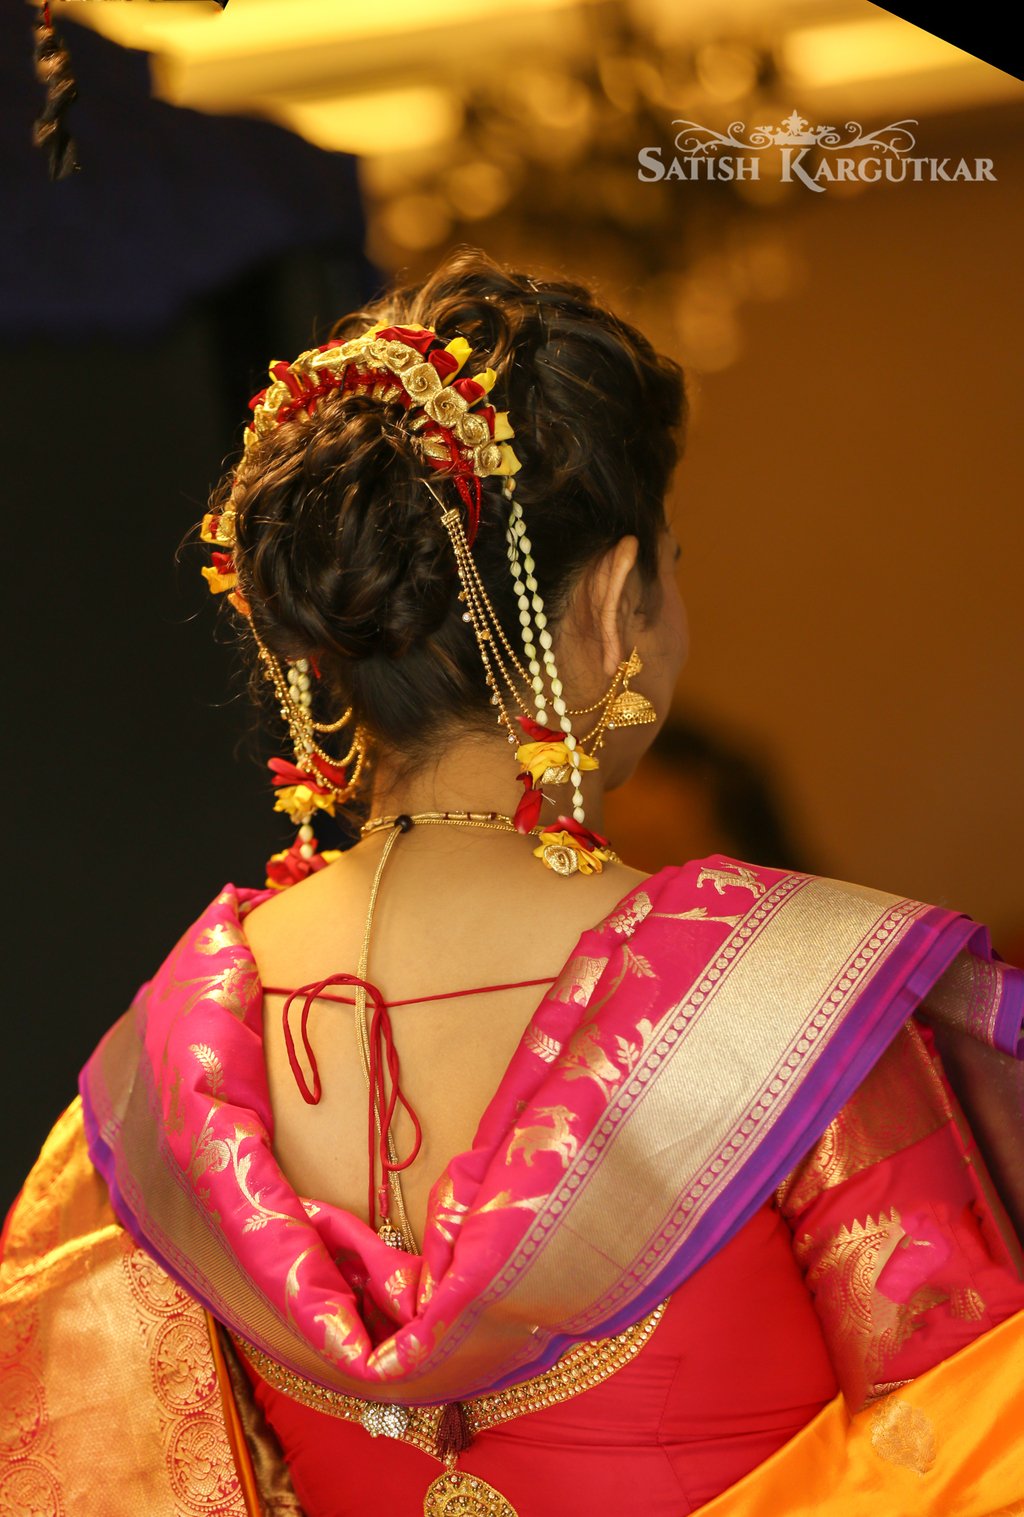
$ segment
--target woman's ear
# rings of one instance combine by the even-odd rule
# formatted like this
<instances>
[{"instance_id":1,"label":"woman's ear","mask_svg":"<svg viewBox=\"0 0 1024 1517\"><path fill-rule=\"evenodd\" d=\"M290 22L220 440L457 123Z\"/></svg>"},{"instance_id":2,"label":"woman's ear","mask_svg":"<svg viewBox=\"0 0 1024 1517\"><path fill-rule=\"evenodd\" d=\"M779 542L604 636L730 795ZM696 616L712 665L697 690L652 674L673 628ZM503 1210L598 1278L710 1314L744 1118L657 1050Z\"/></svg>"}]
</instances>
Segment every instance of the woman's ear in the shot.
<instances>
[{"instance_id":1,"label":"woman's ear","mask_svg":"<svg viewBox=\"0 0 1024 1517\"><path fill-rule=\"evenodd\" d=\"M589 591L591 613L595 630L600 640L604 673L611 678L627 654L628 627L634 613L631 577L636 565L639 545L636 536L628 535L622 538L599 559L591 571Z\"/></svg>"}]
</instances>

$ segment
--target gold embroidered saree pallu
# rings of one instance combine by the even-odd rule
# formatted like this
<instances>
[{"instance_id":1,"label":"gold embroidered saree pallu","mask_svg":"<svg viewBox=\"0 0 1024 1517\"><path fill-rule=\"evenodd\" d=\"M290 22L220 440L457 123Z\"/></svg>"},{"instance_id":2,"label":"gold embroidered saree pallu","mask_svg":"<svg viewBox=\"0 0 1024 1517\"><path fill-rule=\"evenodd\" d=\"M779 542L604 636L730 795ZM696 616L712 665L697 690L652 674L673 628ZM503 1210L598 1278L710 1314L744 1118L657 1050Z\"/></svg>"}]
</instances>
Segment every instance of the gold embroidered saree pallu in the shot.
<instances>
[{"instance_id":1,"label":"gold embroidered saree pallu","mask_svg":"<svg viewBox=\"0 0 1024 1517\"><path fill-rule=\"evenodd\" d=\"M205 1311L117 1226L86 1151L78 1101L56 1125L12 1217L0 1279L0 1511L13 1517L77 1517L303 1517L276 1445L266 1436L243 1374L233 1371ZM841 1396L751 1474L700 1510L694 1517L879 1517L1008 1517L1021 1509L1020 1411L1024 1313L1012 1317L942 1364L851 1418Z\"/></svg>"},{"instance_id":2,"label":"gold embroidered saree pallu","mask_svg":"<svg viewBox=\"0 0 1024 1517\"><path fill-rule=\"evenodd\" d=\"M388 1248L357 1216L297 1197L275 1163L262 1046L262 994L244 931L244 916L266 893L226 888L184 938L84 1068L81 1085L90 1156L107 1184L116 1217L160 1270L229 1329L290 1373L338 1395L409 1407L472 1400L544 1372L576 1344L621 1333L648 1315L743 1225L813 1145L911 1015L930 1018L956 1062L968 1047L995 1061L1005 1098L985 1135L990 1165L1014 1209L1019 1153L1020 1048L1024 974L1000 962L983 927L954 912L859 886L712 857L652 876L583 938L532 1018L468 1152L455 1157L433 1189L421 1255ZM963 1057L965 1102L972 1124L992 1082Z\"/></svg>"},{"instance_id":3,"label":"gold embroidered saree pallu","mask_svg":"<svg viewBox=\"0 0 1024 1517\"><path fill-rule=\"evenodd\" d=\"M327 1205L304 1206L274 1162L262 1045L261 990L244 934L244 913L266 893L226 889L184 939L82 1072L82 1094L92 1156L127 1231L220 1320L293 1373L345 1394L408 1404L462 1401L549 1368L574 1342L620 1332L656 1307L763 1203L846 1102L907 1018L933 1000L936 1015L1009 1057L1019 1051L1024 975L994 958L985 928L956 913L843 882L749 866L717 856L652 876L584 937L532 1018L469 1151L454 1158L432 1192L421 1256L388 1248L362 1220Z\"/></svg>"}]
</instances>

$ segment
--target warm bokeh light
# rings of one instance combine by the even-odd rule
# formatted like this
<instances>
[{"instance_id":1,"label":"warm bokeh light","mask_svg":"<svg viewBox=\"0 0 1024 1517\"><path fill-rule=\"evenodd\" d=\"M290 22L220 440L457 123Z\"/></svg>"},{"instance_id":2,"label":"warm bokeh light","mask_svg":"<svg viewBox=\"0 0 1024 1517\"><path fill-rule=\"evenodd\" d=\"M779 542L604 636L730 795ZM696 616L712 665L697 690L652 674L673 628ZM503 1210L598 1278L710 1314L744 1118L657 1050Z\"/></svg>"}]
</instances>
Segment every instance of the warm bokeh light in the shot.
<instances>
[{"instance_id":1,"label":"warm bokeh light","mask_svg":"<svg viewBox=\"0 0 1024 1517\"><path fill-rule=\"evenodd\" d=\"M881 16L876 19L839 22L797 29L788 33L780 45L784 64L803 83L809 86L828 86L855 81L888 78L902 78L941 69L976 67L976 60L941 38L919 28L912 28L896 17Z\"/></svg>"},{"instance_id":2,"label":"warm bokeh light","mask_svg":"<svg viewBox=\"0 0 1024 1517\"><path fill-rule=\"evenodd\" d=\"M406 88L368 91L341 96L283 97L276 102L275 118L319 147L360 155L399 153L406 150L424 150L448 141L458 133L462 118L459 100L450 92L426 85Z\"/></svg>"}]
</instances>

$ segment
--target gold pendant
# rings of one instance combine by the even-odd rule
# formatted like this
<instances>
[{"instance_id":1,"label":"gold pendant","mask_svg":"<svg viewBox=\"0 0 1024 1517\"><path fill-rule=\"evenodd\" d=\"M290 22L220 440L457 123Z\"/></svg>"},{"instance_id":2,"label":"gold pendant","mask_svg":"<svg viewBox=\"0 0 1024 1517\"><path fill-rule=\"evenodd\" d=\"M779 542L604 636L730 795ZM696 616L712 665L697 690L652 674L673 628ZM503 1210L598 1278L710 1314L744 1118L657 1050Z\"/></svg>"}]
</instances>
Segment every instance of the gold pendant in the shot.
<instances>
[{"instance_id":1,"label":"gold pendant","mask_svg":"<svg viewBox=\"0 0 1024 1517\"><path fill-rule=\"evenodd\" d=\"M402 1233L386 1220L377 1230L378 1237L390 1248L402 1250L406 1249L406 1241Z\"/></svg>"},{"instance_id":2,"label":"gold pendant","mask_svg":"<svg viewBox=\"0 0 1024 1517\"><path fill-rule=\"evenodd\" d=\"M427 1490L423 1507L424 1517L519 1517L516 1511L503 1495L482 1479L450 1467L436 1477Z\"/></svg>"}]
</instances>

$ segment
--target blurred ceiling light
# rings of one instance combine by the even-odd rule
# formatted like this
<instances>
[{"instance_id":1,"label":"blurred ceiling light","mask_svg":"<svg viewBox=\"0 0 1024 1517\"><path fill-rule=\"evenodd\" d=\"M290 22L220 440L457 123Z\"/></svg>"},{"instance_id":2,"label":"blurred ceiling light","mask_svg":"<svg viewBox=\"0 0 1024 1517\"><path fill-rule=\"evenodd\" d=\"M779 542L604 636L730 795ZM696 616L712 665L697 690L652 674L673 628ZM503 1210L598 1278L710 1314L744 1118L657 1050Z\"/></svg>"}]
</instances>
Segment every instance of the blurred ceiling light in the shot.
<instances>
[{"instance_id":1,"label":"blurred ceiling light","mask_svg":"<svg viewBox=\"0 0 1024 1517\"><path fill-rule=\"evenodd\" d=\"M393 79L466 82L481 68L481 57L499 61L513 53L536 57L586 51L589 35L587 11L606 0L490 0L485 8L476 0L389 0L386 6L327 0L233 0L223 13L183 0L170 4L83 4L78 0L52 0L56 7L120 44L150 52L155 92L173 103L217 112L258 109L261 97L306 91L343 93Z\"/></svg>"},{"instance_id":2,"label":"blurred ceiling light","mask_svg":"<svg viewBox=\"0 0 1024 1517\"><path fill-rule=\"evenodd\" d=\"M725 304L707 303L698 297L691 300L684 298L676 315L676 322L684 363L702 373L716 372L731 366L740 354L742 344L740 328L735 311Z\"/></svg>"},{"instance_id":3,"label":"blurred ceiling light","mask_svg":"<svg viewBox=\"0 0 1024 1517\"><path fill-rule=\"evenodd\" d=\"M383 208L380 214L381 228L394 244L403 249L421 251L439 245L449 233L451 222L446 206L438 196L424 193L399 197Z\"/></svg>"},{"instance_id":4,"label":"blurred ceiling light","mask_svg":"<svg viewBox=\"0 0 1024 1517\"><path fill-rule=\"evenodd\" d=\"M712 43L699 48L696 57L696 67L699 80L707 94L713 99L725 102L743 98L755 87L758 73L758 56L752 48L740 44Z\"/></svg>"},{"instance_id":5,"label":"blurred ceiling light","mask_svg":"<svg viewBox=\"0 0 1024 1517\"><path fill-rule=\"evenodd\" d=\"M781 61L791 78L810 87L827 87L857 80L904 76L965 65L977 68L978 60L938 37L896 18L884 18L796 29L782 38L780 45Z\"/></svg>"},{"instance_id":6,"label":"blurred ceiling light","mask_svg":"<svg viewBox=\"0 0 1024 1517\"><path fill-rule=\"evenodd\" d=\"M259 101L261 112L322 148L370 157L438 146L457 137L462 124L462 108L456 97L446 89L429 86L413 86L408 88L322 97L268 96Z\"/></svg>"},{"instance_id":7,"label":"blurred ceiling light","mask_svg":"<svg viewBox=\"0 0 1024 1517\"><path fill-rule=\"evenodd\" d=\"M510 82L512 90L537 123L555 130L578 128L588 119L592 105L590 92L582 82L564 71L533 68L516 73Z\"/></svg>"},{"instance_id":8,"label":"blurred ceiling light","mask_svg":"<svg viewBox=\"0 0 1024 1517\"><path fill-rule=\"evenodd\" d=\"M458 215L469 220L481 219L497 212L507 201L512 191L508 176L500 166L481 160L455 166L445 174L443 182L449 201Z\"/></svg>"},{"instance_id":9,"label":"blurred ceiling light","mask_svg":"<svg viewBox=\"0 0 1024 1517\"><path fill-rule=\"evenodd\" d=\"M607 98L619 110L626 112L634 110L640 97L661 102L664 95L664 80L659 68L653 61L642 57L625 55L607 55L599 59L598 72L601 84Z\"/></svg>"},{"instance_id":10,"label":"blurred ceiling light","mask_svg":"<svg viewBox=\"0 0 1024 1517\"><path fill-rule=\"evenodd\" d=\"M750 236L735 243L728 256L728 266L734 290L742 299L778 300L792 293L803 270L791 240L778 235Z\"/></svg>"},{"instance_id":11,"label":"blurred ceiling light","mask_svg":"<svg viewBox=\"0 0 1024 1517\"><path fill-rule=\"evenodd\" d=\"M226 11L195 0L175 0L175 4L92 5L86 22L114 39L153 50L167 45L182 55L233 57L241 50L289 49L300 45L314 49L329 43L421 31L437 26L448 28L479 25L483 18L489 24L499 16L578 8L582 0L489 0L484 18L478 0L389 0L386 6L340 4L334 0L250 0L233 0ZM51 0L53 10L80 18L81 0Z\"/></svg>"}]
</instances>

